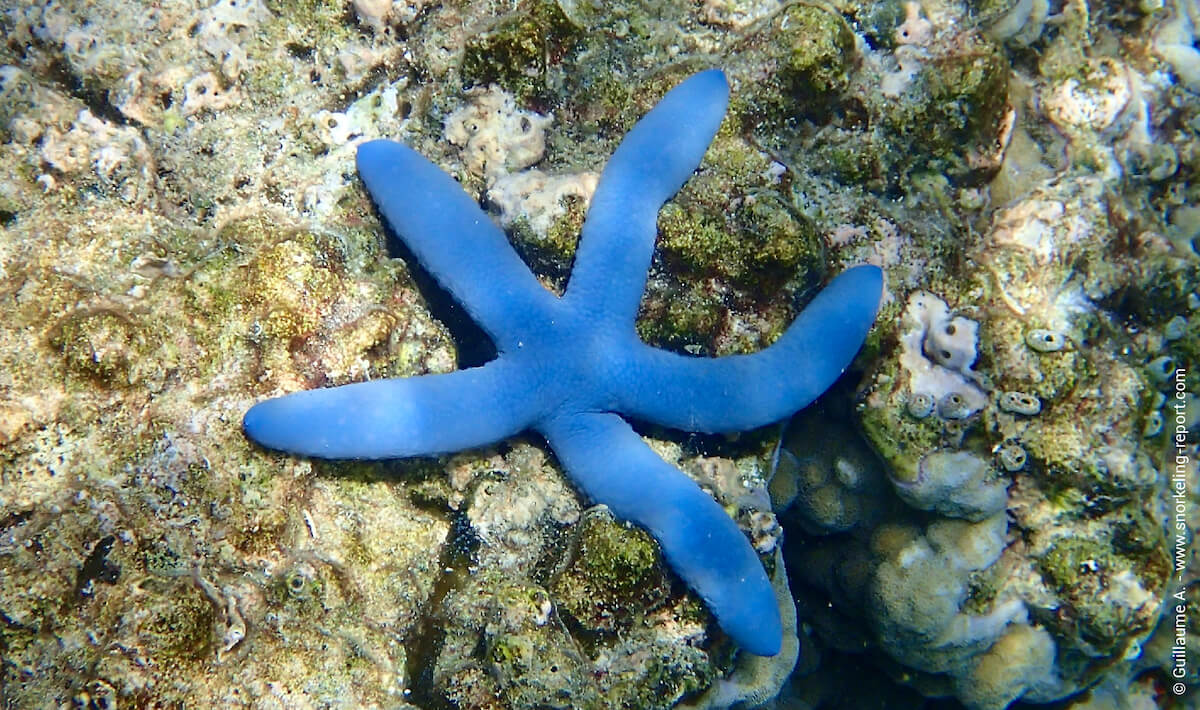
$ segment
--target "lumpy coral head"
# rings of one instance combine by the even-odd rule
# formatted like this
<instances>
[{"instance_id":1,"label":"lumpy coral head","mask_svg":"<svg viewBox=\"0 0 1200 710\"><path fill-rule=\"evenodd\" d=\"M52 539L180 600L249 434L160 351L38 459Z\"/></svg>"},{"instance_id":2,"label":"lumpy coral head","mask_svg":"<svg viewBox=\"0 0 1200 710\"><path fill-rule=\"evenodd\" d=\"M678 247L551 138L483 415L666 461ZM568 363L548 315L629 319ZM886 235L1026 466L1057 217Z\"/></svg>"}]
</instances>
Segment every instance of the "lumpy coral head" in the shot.
<instances>
[{"instance_id":1,"label":"lumpy coral head","mask_svg":"<svg viewBox=\"0 0 1200 710\"><path fill-rule=\"evenodd\" d=\"M605 168L590 206L566 294L560 299L542 287L514 251L505 236L455 180L407 146L383 139L362 144L357 159L359 173L385 220L419 260L495 342L499 357L483 366L446 374L368 382L292 394L258 403L244 415L244 432L262 446L314 457L372 459L435 455L489 444L530 428L543 434L582 496L651 532L675 572L705 600L723 630L747 652L769 656L779 653L782 634L779 609L766 573L749 542L725 510L688 477L653 453L622 417L627 416L689 431L726 432L761 426L790 415L816 398L842 373L864 341L880 302L883 274L874 266L858 266L839 275L813 300L777 342L758 354L697 359L650 348L636 337L634 321L653 251L658 210L684 183L699 164L725 113L729 89L723 73L715 70L698 73L671 90L626 136Z\"/></svg>"}]
</instances>

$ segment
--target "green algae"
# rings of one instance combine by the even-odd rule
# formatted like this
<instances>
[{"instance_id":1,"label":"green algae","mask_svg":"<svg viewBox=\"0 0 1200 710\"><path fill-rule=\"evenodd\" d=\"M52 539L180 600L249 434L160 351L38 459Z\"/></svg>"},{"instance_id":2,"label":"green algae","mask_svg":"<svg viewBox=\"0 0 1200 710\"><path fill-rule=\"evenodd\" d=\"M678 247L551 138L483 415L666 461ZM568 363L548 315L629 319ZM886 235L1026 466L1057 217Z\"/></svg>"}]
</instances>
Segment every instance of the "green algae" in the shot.
<instances>
[{"instance_id":1,"label":"green algae","mask_svg":"<svg viewBox=\"0 0 1200 710\"><path fill-rule=\"evenodd\" d=\"M721 332L726 320L728 309L720 295L701 284L683 284L670 288L656 288L658 298L648 302L644 302L636 325L639 336L643 341L659 347L688 352L709 352L715 350L714 337Z\"/></svg>"},{"instance_id":2,"label":"green algae","mask_svg":"<svg viewBox=\"0 0 1200 710\"><path fill-rule=\"evenodd\" d=\"M831 126L822 132L822 147L816 151L811 160L811 169L820 174L825 174L845 184L859 185L876 190L885 188L884 174L888 167L884 162L888 146L883 138L873 135L865 135L860 131Z\"/></svg>"},{"instance_id":3,"label":"green algae","mask_svg":"<svg viewBox=\"0 0 1200 710\"><path fill-rule=\"evenodd\" d=\"M575 253L586 214L586 206L578 200L572 199L567 202L565 212L553 221L544 236L536 234L525 216L518 217L509 228L509 236L521 257L536 273L545 274L558 281L565 282Z\"/></svg>"},{"instance_id":4,"label":"green algae","mask_svg":"<svg viewBox=\"0 0 1200 710\"><path fill-rule=\"evenodd\" d=\"M509 707L580 708L597 708L602 706L596 690L588 684L581 685L575 680L583 669L580 660L558 636L547 629L529 628L502 634L493 639L487 654L495 673L499 676L501 694Z\"/></svg>"},{"instance_id":5,"label":"green algae","mask_svg":"<svg viewBox=\"0 0 1200 710\"><path fill-rule=\"evenodd\" d=\"M934 58L918 75L918 89L905 93L904 98L879 116L893 138L893 151L900 155L911 151L900 170L934 169L958 180L975 183L991 176L1000 165L987 157L996 153L1008 102L1009 64L997 46L981 38L976 38L955 49L954 53Z\"/></svg>"},{"instance_id":6,"label":"green algae","mask_svg":"<svg viewBox=\"0 0 1200 710\"><path fill-rule=\"evenodd\" d=\"M550 586L550 590L560 610L585 632L611 634L625 632L664 600L669 590L664 574L657 544L642 530L618 523L607 515L589 515L581 521L576 532L576 552L572 561Z\"/></svg>"},{"instance_id":7,"label":"green algae","mask_svg":"<svg viewBox=\"0 0 1200 710\"><path fill-rule=\"evenodd\" d=\"M919 461L923 454L936 448L946 437L946 423L936 416L917 419L900 406L894 407L865 409L862 415L862 426L869 440L882 459L889 463L891 476L898 481L911 482L917 480Z\"/></svg>"},{"instance_id":8,"label":"green algae","mask_svg":"<svg viewBox=\"0 0 1200 710\"><path fill-rule=\"evenodd\" d=\"M736 118L724 122L700 170L660 212L657 260L664 268L663 279L650 281L637 325L640 336L653 345L711 355L754 351L771 343L789 325L791 300L800 288L810 285L825 268L825 251L812 222L791 206L771 177L771 160L740 136ZM742 319L758 321L748 333L733 324Z\"/></svg>"},{"instance_id":9,"label":"green algae","mask_svg":"<svg viewBox=\"0 0 1200 710\"><path fill-rule=\"evenodd\" d=\"M1147 633L1152 629L1153 620L1134 612L1125 600L1114 603L1096 597L1094 591L1103 579L1118 575L1127 569L1149 584L1149 588L1159 588L1167 575L1165 560L1153 550L1139 550L1142 554L1137 557L1126 557L1113 549L1112 542L1083 537L1058 540L1037 562L1039 570L1067 603L1051 624L1057 633L1087 645L1104 655L1118 657L1124 653L1132 639Z\"/></svg>"},{"instance_id":10,"label":"green algae","mask_svg":"<svg viewBox=\"0 0 1200 710\"><path fill-rule=\"evenodd\" d=\"M782 66L780 79L785 82L793 95L808 98L841 91L848 83L846 75L854 58L855 40L850 27L844 19L817 6L797 4L786 9L780 22L784 29L779 39L784 48L791 48Z\"/></svg>"},{"instance_id":11,"label":"green algae","mask_svg":"<svg viewBox=\"0 0 1200 710\"><path fill-rule=\"evenodd\" d=\"M48 342L59 351L67 367L77 374L92 377L101 382L112 385L134 385L135 368L143 357L149 355L145 336L129 316L113 310L97 310L89 312L76 312L59 321Z\"/></svg>"},{"instance_id":12,"label":"green algae","mask_svg":"<svg viewBox=\"0 0 1200 710\"><path fill-rule=\"evenodd\" d=\"M747 190L747 176L729 172L731 168L741 167L745 162L733 163L724 151L717 149L714 158L721 166L722 174L696 177L674 201L663 208L658 220L660 257L677 272L699 278L717 278L747 292L755 300L764 300L774 295L799 273L819 269L822 250L812 224L802 216L791 212L775 192ZM744 200L730 212L719 209L730 201L731 194L735 203Z\"/></svg>"},{"instance_id":13,"label":"green algae","mask_svg":"<svg viewBox=\"0 0 1200 710\"><path fill-rule=\"evenodd\" d=\"M206 658L213 646L213 629L216 619L216 614L211 601L190 582L186 581L167 586L147 603L139 604L135 613L141 618L136 622L138 636L146 646L146 652L158 657L159 662L169 662L173 659L199 661ZM142 584L139 591L149 591L150 585Z\"/></svg>"},{"instance_id":14,"label":"green algae","mask_svg":"<svg viewBox=\"0 0 1200 710\"><path fill-rule=\"evenodd\" d=\"M883 0L875 3L852 3L843 9L843 13L852 13L854 26L860 28L873 46L891 49L896 49L896 29L905 21L905 10L903 0Z\"/></svg>"},{"instance_id":15,"label":"green algae","mask_svg":"<svg viewBox=\"0 0 1200 710\"><path fill-rule=\"evenodd\" d=\"M773 126L783 126L802 118L823 119L838 101L842 93L848 88L857 57L853 32L844 18L820 6L805 4L791 4L773 18L768 29L750 40L752 51L763 55L755 58L775 68L769 82L752 87L749 96L737 98L734 105L734 114L745 115L751 122L764 121Z\"/></svg>"},{"instance_id":16,"label":"green algae","mask_svg":"<svg viewBox=\"0 0 1200 710\"><path fill-rule=\"evenodd\" d=\"M1028 358L1029 369L1019 374L1007 372L994 383L998 389L1027 392L1036 395L1044 401L1056 402L1070 397L1076 389L1094 380L1098 373L1097 367L1085 350L1069 347L1056 352L1039 353ZM1038 329L1041 325L1036 321L1026 321L1015 319L995 319L991 326L980 333L980 349L985 353L1023 342L1027 332Z\"/></svg>"},{"instance_id":17,"label":"green algae","mask_svg":"<svg viewBox=\"0 0 1200 710\"><path fill-rule=\"evenodd\" d=\"M515 96L519 104L550 105L555 94L550 91L551 79L549 75L551 67L564 61L572 52L582 35L582 29L564 14L558 3L547 0L532 0L523 3L515 10L497 19L492 26L471 38L463 53L461 72L464 84L484 86L497 84Z\"/></svg>"},{"instance_id":18,"label":"green algae","mask_svg":"<svg viewBox=\"0 0 1200 710\"><path fill-rule=\"evenodd\" d=\"M359 33L354 26L345 4L334 0L263 0L272 17L267 23L272 33L279 36L291 35L293 41L304 41L309 47L315 47L323 43L339 44L349 39L357 37Z\"/></svg>"},{"instance_id":19,"label":"green algae","mask_svg":"<svg viewBox=\"0 0 1200 710\"><path fill-rule=\"evenodd\" d=\"M609 692L623 700L622 707L653 708L673 708L677 699L689 696L712 685L720 677L712 664L694 651L690 654L695 658L691 663L679 663L659 656L651 658L641 675L625 678L613 685ZM695 607L701 606L696 602Z\"/></svg>"}]
</instances>

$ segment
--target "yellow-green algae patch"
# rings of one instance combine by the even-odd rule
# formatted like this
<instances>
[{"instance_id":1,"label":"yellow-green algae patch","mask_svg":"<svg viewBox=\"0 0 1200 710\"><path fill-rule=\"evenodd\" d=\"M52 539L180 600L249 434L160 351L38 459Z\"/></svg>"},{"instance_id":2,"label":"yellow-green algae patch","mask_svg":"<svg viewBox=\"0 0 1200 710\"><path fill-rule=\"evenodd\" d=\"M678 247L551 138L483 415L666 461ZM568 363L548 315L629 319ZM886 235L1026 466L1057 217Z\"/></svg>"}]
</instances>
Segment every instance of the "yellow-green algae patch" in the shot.
<instances>
[{"instance_id":1,"label":"yellow-green algae patch","mask_svg":"<svg viewBox=\"0 0 1200 710\"><path fill-rule=\"evenodd\" d=\"M98 308L93 310L75 312L63 318L50 335L49 343L60 351L65 365L76 374L92 377L106 384L124 385L135 384L135 367L140 367L143 358L152 357L152 353L148 351L146 337L130 316L113 309Z\"/></svg>"},{"instance_id":2,"label":"yellow-green algae patch","mask_svg":"<svg viewBox=\"0 0 1200 710\"><path fill-rule=\"evenodd\" d=\"M590 632L617 633L628 630L632 624L642 622L647 613L665 600L669 587L663 575L658 546L644 531L618 523L608 515L592 514L584 517L576 530L576 551L570 564L553 582L550 589L559 608L583 629Z\"/></svg>"},{"instance_id":3,"label":"yellow-green algae patch","mask_svg":"<svg viewBox=\"0 0 1200 710\"><path fill-rule=\"evenodd\" d=\"M514 12L499 16L491 26L484 28L471 38L464 51L461 70L464 83L483 86L497 84L514 94L520 103L548 103L552 95L548 90L551 66L561 63L566 55L573 51L582 34L582 29L565 14L558 3L541 0L520 3Z\"/></svg>"},{"instance_id":4,"label":"yellow-green algae patch","mask_svg":"<svg viewBox=\"0 0 1200 710\"><path fill-rule=\"evenodd\" d=\"M1064 603L1047 623L1052 630L1091 650L1094 655L1111 661L1120 659L1132 643L1149 634L1157 620L1156 608L1146 608L1146 598L1163 585L1170 570L1164 554L1165 544L1160 534L1155 534L1152 539L1141 542L1133 549L1117 540L1075 537L1058 540L1037 560L1038 568L1048 583L1063 597ZM1120 579L1121 589L1103 596L1098 595L1098 587ZM1137 519L1144 515L1132 506L1125 517Z\"/></svg>"},{"instance_id":5,"label":"yellow-green algae patch","mask_svg":"<svg viewBox=\"0 0 1200 710\"><path fill-rule=\"evenodd\" d=\"M781 166L741 136L738 122L731 118L723 124L699 171L659 213L657 267L649 282L636 326L641 337L652 344L711 356L754 351L772 343L790 322L792 299L798 290L819 278L824 268L824 249L811 221L792 207L784 191Z\"/></svg>"},{"instance_id":6,"label":"yellow-green algae patch","mask_svg":"<svg viewBox=\"0 0 1200 710\"><path fill-rule=\"evenodd\" d=\"M751 88L747 96L740 96L735 101L734 111L778 127L804 116L819 116L826 113L850 83L851 73L858 59L854 35L845 18L827 8L814 4L792 3L776 14L745 41L747 50L772 71L767 81Z\"/></svg>"}]
</instances>

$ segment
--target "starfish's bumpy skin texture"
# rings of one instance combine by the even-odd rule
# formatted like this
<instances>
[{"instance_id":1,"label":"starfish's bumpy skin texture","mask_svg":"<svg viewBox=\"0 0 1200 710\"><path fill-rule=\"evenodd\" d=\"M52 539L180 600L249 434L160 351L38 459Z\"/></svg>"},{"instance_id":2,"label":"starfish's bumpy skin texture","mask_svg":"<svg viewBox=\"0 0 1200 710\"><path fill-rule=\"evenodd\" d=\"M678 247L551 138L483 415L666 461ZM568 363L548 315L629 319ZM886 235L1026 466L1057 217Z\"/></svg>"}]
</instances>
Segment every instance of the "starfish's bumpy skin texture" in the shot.
<instances>
[{"instance_id":1,"label":"starfish's bumpy skin texture","mask_svg":"<svg viewBox=\"0 0 1200 710\"><path fill-rule=\"evenodd\" d=\"M689 478L654 454L623 419L622 415L688 431L717 432L745 430L778 420L809 404L839 376L860 347L876 315L882 287L881 270L871 266L852 267L828 284L774 345L757 354L716 358L686 357L649 347L636 337L634 321L653 252L658 210L691 176L719 127L728 102L728 84L719 70L698 73L672 90L625 137L604 171L587 215L569 286L561 299L544 289L512 249L504 234L450 176L405 145L381 139L360 146L356 166L384 218L431 274L450 291L495 342L499 357L483 366L446 374L369 382L296 393L257 404L244 417L246 435L267 447L314 457L376 459L432 455L483 446L532 428L543 435L584 497L647 529L658 541L670 565L707 603L725 632L750 653L777 655L782 634L778 607L764 569L747 540L727 513Z\"/></svg>"}]
</instances>

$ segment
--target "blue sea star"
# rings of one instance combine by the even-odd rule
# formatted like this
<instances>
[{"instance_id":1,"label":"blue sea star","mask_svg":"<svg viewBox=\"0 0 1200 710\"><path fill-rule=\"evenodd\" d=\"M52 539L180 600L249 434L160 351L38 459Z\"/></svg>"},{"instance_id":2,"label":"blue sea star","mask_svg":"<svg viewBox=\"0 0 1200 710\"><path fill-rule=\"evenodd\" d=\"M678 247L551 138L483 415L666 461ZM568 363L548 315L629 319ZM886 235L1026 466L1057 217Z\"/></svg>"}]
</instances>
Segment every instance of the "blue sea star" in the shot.
<instances>
[{"instance_id":1,"label":"blue sea star","mask_svg":"<svg viewBox=\"0 0 1200 710\"><path fill-rule=\"evenodd\" d=\"M698 167L724 116L730 91L722 71L701 71L674 88L626 135L605 168L587 214L568 287L561 299L542 287L511 247L505 236L454 179L414 151L397 142L376 139L358 147L357 170L383 216L416 257L494 341L499 356L482 366L445 374L375 381L291 394L256 404L244 416L244 432L262 446L308 456L339 459L384 459L441 454L488 445L531 428L544 436L574 484L590 502L606 504L617 517L641 525L657 539L669 564L708 605L723 630L747 652L770 656L780 652L782 633L778 606L759 558L731 517L688 477L653 453L622 416L688 431L725 432L752 429L783 418L812 402L840 375L860 347L876 315L882 289L882 274L876 266L856 266L839 275L814 299L776 343L756 354L715 358L688 357L649 347L636 337L634 322L654 247L658 211Z\"/></svg>"}]
</instances>

